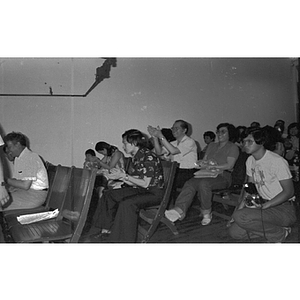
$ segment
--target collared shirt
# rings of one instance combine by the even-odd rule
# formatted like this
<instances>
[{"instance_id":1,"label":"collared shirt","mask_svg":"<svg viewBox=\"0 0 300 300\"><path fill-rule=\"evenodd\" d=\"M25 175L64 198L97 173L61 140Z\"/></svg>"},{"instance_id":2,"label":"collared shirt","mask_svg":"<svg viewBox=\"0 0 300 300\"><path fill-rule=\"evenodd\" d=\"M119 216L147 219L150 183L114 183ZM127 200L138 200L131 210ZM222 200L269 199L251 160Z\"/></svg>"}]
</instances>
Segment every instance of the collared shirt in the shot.
<instances>
[{"instance_id":1,"label":"collared shirt","mask_svg":"<svg viewBox=\"0 0 300 300\"><path fill-rule=\"evenodd\" d=\"M162 188L164 185L163 169L160 160L158 156L150 150L145 148L139 149L133 158L132 163L128 172L132 176L138 176L139 178L150 177L152 178L148 187L155 187Z\"/></svg>"},{"instance_id":2,"label":"collared shirt","mask_svg":"<svg viewBox=\"0 0 300 300\"><path fill-rule=\"evenodd\" d=\"M39 155L31 151L27 148L26 146L19 156L15 158L14 165L13 177L19 180L32 180L32 183L29 189L38 190L48 189L48 178L46 169Z\"/></svg>"},{"instance_id":3,"label":"collared shirt","mask_svg":"<svg viewBox=\"0 0 300 300\"><path fill-rule=\"evenodd\" d=\"M194 140L188 136L184 136L182 140L178 143L178 141L172 141L171 143L172 145L180 150L180 153L172 156L171 160L179 163L179 168L184 169L191 169L195 168L195 164L197 161L197 146Z\"/></svg>"}]
</instances>

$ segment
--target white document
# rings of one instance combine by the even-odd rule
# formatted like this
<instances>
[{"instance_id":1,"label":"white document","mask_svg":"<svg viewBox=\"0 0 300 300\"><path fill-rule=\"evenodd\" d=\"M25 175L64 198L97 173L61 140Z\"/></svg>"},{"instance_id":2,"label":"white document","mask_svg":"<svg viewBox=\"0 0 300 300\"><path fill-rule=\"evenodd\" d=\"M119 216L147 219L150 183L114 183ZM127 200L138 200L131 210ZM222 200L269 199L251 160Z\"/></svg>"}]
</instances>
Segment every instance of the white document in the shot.
<instances>
[{"instance_id":1,"label":"white document","mask_svg":"<svg viewBox=\"0 0 300 300\"><path fill-rule=\"evenodd\" d=\"M51 211L38 213L32 214L22 215L18 217L17 218L18 222L19 222L23 225L32 223L44 220L55 218L57 217L59 213L58 209Z\"/></svg>"}]
</instances>

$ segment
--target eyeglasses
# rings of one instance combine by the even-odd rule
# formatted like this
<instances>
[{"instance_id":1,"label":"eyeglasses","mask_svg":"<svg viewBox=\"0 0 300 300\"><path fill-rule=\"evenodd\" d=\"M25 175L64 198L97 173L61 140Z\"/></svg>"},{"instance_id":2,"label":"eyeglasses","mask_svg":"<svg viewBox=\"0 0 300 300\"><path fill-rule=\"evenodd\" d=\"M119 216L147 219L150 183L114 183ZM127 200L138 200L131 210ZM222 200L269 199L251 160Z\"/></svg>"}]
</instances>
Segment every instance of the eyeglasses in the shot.
<instances>
[{"instance_id":1,"label":"eyeglasses","mask_svg":"<svg viewBox=\"0 0 300 300\"><path fill-rule=\"evenodd\" d=\"M250 146L254 144L255 141L251 140L244 140L243 143L243 145L247 145L246 144L250 145Z\"/></svg>"},{"instance_id":2,"label":"eyeglasses","mask_svg":"<svg viewBox=\"0 0 300 300\"><path fill-rule=\"evenodd\" d=\"M176 131L181 129L181 127L171 127L172 132L173 131Z\"/></svg>"},{"instance_id":3,"label":"eyeglasses","mask_svg":"<svg viewBox=\"0 0 300 300\"><path fill-rule=\"evenodd\" d=\"M216 134L219 134L223 135L229 132L225 130L218 130L217 129Z\"/></svg>"}]
</instances>

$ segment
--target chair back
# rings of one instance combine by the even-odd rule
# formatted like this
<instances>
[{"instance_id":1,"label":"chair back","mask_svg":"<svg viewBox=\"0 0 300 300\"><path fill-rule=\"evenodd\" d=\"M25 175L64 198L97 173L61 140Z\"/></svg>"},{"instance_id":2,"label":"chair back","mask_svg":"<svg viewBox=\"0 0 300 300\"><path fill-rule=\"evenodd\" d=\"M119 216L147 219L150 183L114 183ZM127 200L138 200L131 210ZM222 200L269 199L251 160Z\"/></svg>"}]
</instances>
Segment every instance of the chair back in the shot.
<instances>
[{"instance_id":1,"label":"chair back","mask_svg":"<svg viewBox=\"0 0 300 300\"><path fill-rule=\"evenodd\" d=\"M246 161L250 155L245 152L243 152L241 151L237 160L235 164L231 175L232 179L232 183L231 186L234 187L239 187L241 188L245 180L246 172Z\"/></svg>"},{"instance_id":2,"label":"chair back","mask_svg":"<svg viewBox=\"0 0 300 300\"><path fill-rule=\"evenodd\" d=\"M49 185L49 189L50 191L55 175L57 171L57 166L55 165L48 165L47 170L48 179Z\"/></svg>"},{"instance_id":3,"label":"chair back","mask_svg":"<svg viewBox=\"0 0 300 300\"><path fill-rule=\"evenodd\" d=\"M162 222L164 218L164 214L167 207L169 203L172 189L175 176L177 168L179 164L177 162L165 161L161 161L163 168L164 180L165 184L164 189L164 194L162 200L160 204L156 209L152 207L148 209L147 208L140 211L140 217L146 222L150 223L150 227L146 230L141 226L139 226L139 235L142 235L141 240L145 243L149 241L149 240L156 230L160 222Z\"/></svg>"},{"instance_id":4,"label":"chair back","mask_svg":"<svg viewBox=\"0 0 300 300\"><path fill-rule=\"evenodd\" d=\"M71 224L73 232L72 236L70 240L71 243L76 243L79 239L86 220L90 204L96 176L96 169L91 170L73 167L71 182L69 186L68 193L64 204L62 213L60 217L64 219L65 222Z\"/></svg>"},{"instance_id":5,"label":"chair back","mask_svg":"<svg viewBox=\"0 0 300 300\"><path fill-rule=\"evenodd\" d=\"M163 209L164 211L169 203L170 198L174 180L175 176L176 170L179 164L177 162L165 161L161 161L163 167L164 181L164 190L165 188L164 194L160 207L162 207L162 211Z\"/></svg>"},{"instance_id":6,"label":"chair back","mask_svg":"<svg viewBox=\"0 0 300 300\"><path fill-rule=\"evenodd\" d=\"M45 206L50 209L57 209L61 210L65 200L69 186L73 167L70 167L58 165L56 168L56 171L54 176L53 181L49 189L46 201L46 205Z\"/></svg>"}]
</instances>

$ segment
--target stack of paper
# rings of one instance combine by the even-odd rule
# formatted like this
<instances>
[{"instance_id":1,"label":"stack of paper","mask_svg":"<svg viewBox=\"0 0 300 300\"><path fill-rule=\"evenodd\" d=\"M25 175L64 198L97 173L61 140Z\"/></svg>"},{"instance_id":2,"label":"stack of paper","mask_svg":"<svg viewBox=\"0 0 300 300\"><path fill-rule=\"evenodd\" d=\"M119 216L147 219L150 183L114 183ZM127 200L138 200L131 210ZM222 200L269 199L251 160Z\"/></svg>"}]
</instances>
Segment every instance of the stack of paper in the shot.
<instances>
[{"instance_id":1,"label":"stack of paper","mask_svg":"<svg viewBox=\"0 0 300 300\"><path fill-rule=\"evenodd\" d=\"M57 210L51 211L38 213L32 214L22 215L18 217L17 216L18 223L19 221L22 225L24 224L28 224L44 220L55 218L57 217L59 213L58 209L55 209Z\"/></svg>"}]
</instances>

